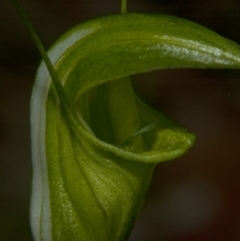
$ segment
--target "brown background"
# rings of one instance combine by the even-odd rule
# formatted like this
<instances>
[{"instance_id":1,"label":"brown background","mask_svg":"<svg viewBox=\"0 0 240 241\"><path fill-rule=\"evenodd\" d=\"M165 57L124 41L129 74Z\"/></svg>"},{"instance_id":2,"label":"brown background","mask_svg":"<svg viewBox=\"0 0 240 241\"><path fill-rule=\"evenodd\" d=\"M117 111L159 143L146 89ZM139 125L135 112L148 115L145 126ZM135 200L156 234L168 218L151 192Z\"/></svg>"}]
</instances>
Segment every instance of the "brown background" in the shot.
<instances>
[{"instance_id":1,"label":"brown background","mask_svg":"<svg viewBox=\"0 0 240 241\"><path fill-rule=\"evenodd\" d=\"M206 70L163 70L133 77L136 90L145 100L191 131L197 134L197 141L194 147L183 157L174 161L158 165L155 171L151 188L146 203L129 240L134 241L204 241L209 240L236 241L240 240L240 134L240 71ZM7 241L32 241L29 225L28 213L31 182L31 169L29 119L29 102L33 81L40 57L25 28L10 1L1 0L0 5L0 240ZM85 20L100 16L119 12L120 0L74 0L68 1L58 0L21 0L21 4L38 32L47 48L52 44L55 39L70 27ZM129 0L129 11L177 15L200 23L235 41L240 43L240 0L234 0L137 0Z\"/></svg>"}]
</instances>

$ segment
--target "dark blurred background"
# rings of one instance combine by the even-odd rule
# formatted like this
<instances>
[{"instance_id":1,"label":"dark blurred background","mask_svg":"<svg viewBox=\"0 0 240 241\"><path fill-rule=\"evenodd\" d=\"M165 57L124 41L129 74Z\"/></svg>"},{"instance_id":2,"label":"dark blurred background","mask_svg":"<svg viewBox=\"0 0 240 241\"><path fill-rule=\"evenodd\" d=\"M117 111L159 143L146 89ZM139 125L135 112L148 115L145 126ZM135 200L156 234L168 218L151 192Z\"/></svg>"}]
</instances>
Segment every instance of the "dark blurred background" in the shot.
<instances>
[{"instance_id":1,"label":"dark blurred background","mask_svg":"<svg viewBox=\"0 0 240 241\"><path fill-rule=\"evenodd\" d=\"M162 70L133 77L133 84L140 96L153 106L198 136L195 146L183 157L167 163L159 164L155 171L152 183L146 203L128 241L205 241L209 240L228 241L236 241L240 240L240 85L240 72L231 70ZM1 0L0 5L0 240L7 241L32 241L31 232L29 226L29 205L31 182L31 168L29 106L31 91L36 70L41 58L16 11L8 0ZM120 0L74 0L68 1L58 0L19 0L21 5L35 27L47 49L66 30L76 24L89 19L109 14L118 13L120 8ZM240 0L129 0L128 9L132 12L157 13L174 15L192 20L212 29L224 36L240 43Z\"/></svg>"}]
</instances>

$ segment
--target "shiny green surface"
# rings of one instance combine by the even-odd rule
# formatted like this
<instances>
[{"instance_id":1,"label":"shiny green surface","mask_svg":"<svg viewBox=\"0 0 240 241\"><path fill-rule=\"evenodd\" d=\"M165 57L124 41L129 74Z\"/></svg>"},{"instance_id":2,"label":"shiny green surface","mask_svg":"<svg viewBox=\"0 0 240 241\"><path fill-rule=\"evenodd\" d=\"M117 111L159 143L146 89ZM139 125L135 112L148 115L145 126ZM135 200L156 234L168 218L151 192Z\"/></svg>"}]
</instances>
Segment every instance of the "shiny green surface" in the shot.
<instances>
[{"instance_id":1,"label":"shiny green surface","mask_svg":"<svg viewBox=\"0 0 240 241\"><path fill-rule=\"evenodd\" d=\"M157 163L174 159L184 154L193 144L196 137L139 100L133 91L129 79L130 75L155 69L188 67L197 68L240 68L240 49L238 45L196 24L174 17L159 15L123 14L96 19L75 27L66 33L51 48L49 55L63 85L68 104L64 104L65 99L55 89L44 63L39 68L32 96L31 109L33 160L34 174L31 213L33 233L36 240L82 240L117 241L126 240L137 215L143 203L151 178L153 169ZM131 145L121 145L127 142L131 139ZM149 123L158 123L152 127Z\"/></svg>"}]
</instances>

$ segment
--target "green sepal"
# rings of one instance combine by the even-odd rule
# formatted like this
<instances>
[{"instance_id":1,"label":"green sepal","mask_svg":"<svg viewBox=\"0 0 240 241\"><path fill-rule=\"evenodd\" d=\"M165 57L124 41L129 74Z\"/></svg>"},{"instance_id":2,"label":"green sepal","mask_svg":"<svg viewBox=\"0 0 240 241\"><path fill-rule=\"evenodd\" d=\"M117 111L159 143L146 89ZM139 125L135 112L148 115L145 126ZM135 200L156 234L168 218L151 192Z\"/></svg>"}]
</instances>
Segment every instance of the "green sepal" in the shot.
<instances>
[{"instance_id":1,"label":"green sepal","mask_svg":"<svg viewBox=\"0 0 240 241\"><path fill-rule=\"evenodd\" d=\"M44 63L39 68L32 96L31 109L34 175L31 213L34 236L36 240L72 241L77 240L121 241L126 240L136 217L142 205L148 189L154 167L159 162L171 160L184 154L193 144L195 136L142 102L133 91L128 77L133 74L163 68L195 67L204 68L240 68L240 49L238 45L196 24L178 18L160 15L124 14L96 19L77 26L66 33L55 43L49 52L49 56L61 80L69 105L63 105L61 97L61 93L57 93ZM140 128L152 122L158 123L154 128L131 139ZM123 145L130 137L131 143L127 146Z\"/></svg>"}]
</instances>

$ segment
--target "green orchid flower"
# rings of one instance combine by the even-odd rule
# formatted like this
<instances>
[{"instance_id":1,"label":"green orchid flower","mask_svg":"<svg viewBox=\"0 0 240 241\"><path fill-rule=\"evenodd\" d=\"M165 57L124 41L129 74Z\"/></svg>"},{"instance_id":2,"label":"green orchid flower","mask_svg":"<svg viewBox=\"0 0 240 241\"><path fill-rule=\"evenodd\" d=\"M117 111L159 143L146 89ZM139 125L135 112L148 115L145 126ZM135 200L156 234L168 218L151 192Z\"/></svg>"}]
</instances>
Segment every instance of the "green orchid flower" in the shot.
<instances>
[{"instance_id":1,"label":"green orchid flower","mask_svg":"<svg viewBox=\"0 0 240 241\"><path fill-rule=\"evenodd\" d=\"M33 37L44 59L39 68L33 90L31 102L31 116L33 171L33 181L31 211L31 224L35 240L72 241L76 240L93 241L120 241L127 240L132 227L145 199L154 169L158 162L168 161L183 155L194 143L195 135L182 128L162 114L148 106L139 99L131 87L130 76L134 74L164 68L240 68L240 46L197 24L171 16L126 13L96 19L79 25L66 32L46 53L32 27L23 15ZM126 12L126 2L123 1L122 12Z\"/></svg>"}]
</instances>

